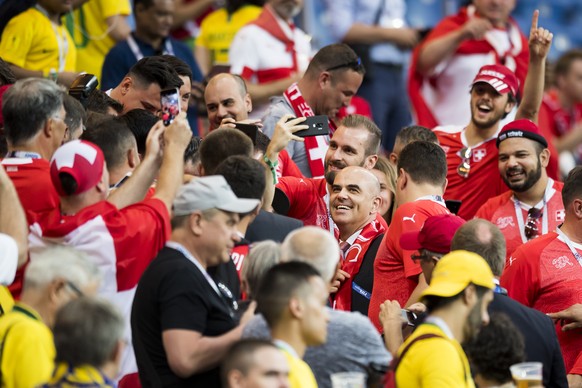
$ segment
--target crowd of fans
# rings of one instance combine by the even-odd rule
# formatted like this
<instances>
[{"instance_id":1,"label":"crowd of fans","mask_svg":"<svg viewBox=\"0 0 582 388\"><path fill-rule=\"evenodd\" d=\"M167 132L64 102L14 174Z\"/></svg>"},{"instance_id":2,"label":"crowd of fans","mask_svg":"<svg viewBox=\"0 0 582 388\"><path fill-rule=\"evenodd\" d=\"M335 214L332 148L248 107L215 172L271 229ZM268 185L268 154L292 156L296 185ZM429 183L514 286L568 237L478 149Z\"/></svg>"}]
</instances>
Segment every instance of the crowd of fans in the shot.
<instances>
[{"instance_id":1,"label":"crowd of fans","mask_svg":"<svg viewBox=\"0 0 582 388\"><path fill-rule=\"evenodd\" d=\"M309 35L294 24L304 0L227 0L221 8L211 0L0 0L0 302L0 385L4 387L330 387L348 371L369 387L510 387L518 380L509 367L527 361L543 365L530 386L582 388L582 167L575 167L582 159L582 52L570 50L551 67L546 64L553 37L534 11L529 34L524 34L510 16L517 0L474 0L427 32L405 26L405 0L324 0L325 14L335 14L329 33L338 41L313 52ZM172 110L161 100L171 93Z\"/></svg>"}]
</instances>

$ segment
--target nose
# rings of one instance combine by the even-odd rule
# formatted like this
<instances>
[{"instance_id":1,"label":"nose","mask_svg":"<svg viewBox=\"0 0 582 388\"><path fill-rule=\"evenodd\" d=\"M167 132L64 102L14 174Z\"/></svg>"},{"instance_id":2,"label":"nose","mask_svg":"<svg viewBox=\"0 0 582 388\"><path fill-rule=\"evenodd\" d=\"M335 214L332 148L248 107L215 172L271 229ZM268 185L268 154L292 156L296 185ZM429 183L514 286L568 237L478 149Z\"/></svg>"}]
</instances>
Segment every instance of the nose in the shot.
<instances>
[{"instance_id":1,"label":"nose","mask_svg":"<svg viewBox=\"0 0 582 388\"><path fill-rule=\"evenodd\" d=\"M225 117L228 113L225 107L221 104L218 107L217 112L217 116L221 119Z\"/></svg>"},{"instance_id":2,"label":"nose","mask_svg":"<svg viewBox=\"0 0 582 388\"><path fill-rule=\"evenodd\" d=\"M507 160L507 165L508 167L512 167L518 165L517 160L518 159L513 156L510 156Z\"/></svg>"},{"instance_id":3,"label":"nose","mask_svg":"<svg viewBox=\"0 0 582 388\"><path fill-rule=\"evenodd\" d=\"M348 107L350 105L352 98L352 96L348 96L350 97L346 97L343 101L342 106L344 107Z\"/></svg>"}]
</instances>

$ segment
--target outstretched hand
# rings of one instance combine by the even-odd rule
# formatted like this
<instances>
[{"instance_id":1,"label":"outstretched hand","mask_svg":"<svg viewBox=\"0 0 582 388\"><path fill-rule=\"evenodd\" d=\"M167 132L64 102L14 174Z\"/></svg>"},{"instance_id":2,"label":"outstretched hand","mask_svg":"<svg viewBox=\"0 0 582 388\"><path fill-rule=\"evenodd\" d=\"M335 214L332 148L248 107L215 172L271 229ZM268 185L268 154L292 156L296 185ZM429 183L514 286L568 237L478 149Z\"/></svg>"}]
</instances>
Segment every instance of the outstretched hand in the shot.
<instances>
[{"instance_id":1,"label":"outstretched hand","mask_svg":"<svg viewBox=\"0 0 582 388\"><path fill-rule=\"evenodd\" d=\"M538 27L539 10L535 10L533 14L532 19L530 33L528 42L529 46L530 56L535 56L541 59L545 59L547 57L550 50L553 37L553 34L548 30L544 28Z\"/></svg>"}]
</instances>

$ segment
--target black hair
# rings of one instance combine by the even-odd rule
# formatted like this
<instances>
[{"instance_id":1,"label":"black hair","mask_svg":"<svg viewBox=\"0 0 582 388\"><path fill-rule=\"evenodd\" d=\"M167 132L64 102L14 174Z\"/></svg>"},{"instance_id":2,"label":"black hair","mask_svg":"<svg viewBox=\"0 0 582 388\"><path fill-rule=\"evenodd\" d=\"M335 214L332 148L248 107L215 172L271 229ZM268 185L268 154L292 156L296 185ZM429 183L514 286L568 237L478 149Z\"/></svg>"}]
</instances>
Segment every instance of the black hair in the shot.
<instances>
[{"instance_id":1,"label":"black hair","mask_svg":"<svg viewBox=\"0 0 582 388\"><path fill-rule=\"evenodd\" d=\"M146 88L153 84L158 84L161 90L167 89L178 88L183 85L183 81L179 77L178 73L174 70L167 60L159 56L153 56L149 57L145 57L132 66L127 75L132 78L139 88Z\"/></svg>"},{"instance_id":2,"label":"black hair","mask_svg":"<svg viewBox=\"0 0 582 388\"><path fill-rule=\"evenodd\" d=\"M401 169L408 173L413 181L418 184L427 183L436 186L444 186L447 174L447 163L445 153L441 147L433 142L425 141L415 141L405 146L399 156L397 169L399 175Z\"/></svg>"},{"instance_id":3,"label":"black hair","mask_svg":"<svg viewBox=\"0 0 582 388\"><path fill-rule=\"evenodd\" d=\"M199 150L200 154L201 162L205 175L213 175L218 165L231 155L242 155L252 157L253 153L253 145L251 139L241 131L237 129L227 128L219 128L209 133L203 140Z\"/></svg>"},{"instance_id":4,"label":"black hair","mask_svg":"<svg viewBox=\"0 0 582 388\"><path fill-rule=\"evenodd\" d=\"M81 139L93 143L102 150L107 167L109 171L123 164L127 156L127 151L133 147L135 143L135 139L132 133L123 120L119 118L110 118L109 120L103 121L95 126L89 128L82 134Z\"/></svg>"},{"instance_id":5,"label":"black hair","mask_svg":"<svg viewBox=\"0 0 582 388\"><path fill-rule=\"evenodd\" d=\"M414 141L426 141L436 143L438 143L438 139L435 133L431 130L423 126L415 125L404 127L397 133L396 137L396 141L400 142L404 146Z\"/></svg>"},{"instance_id":6,"label":"black hair","mask_svg":"<svg viewBox=\"0 0 582 388\"><path fill-rule=\"evenodd\" d=\"M151 112L143 109L134 109L118 117L122 121L123 121L133 134L136 140L138 152L141 156L145 155L147 137L151 129L160 119L158 116Z\"/></svg>"},{"instance_id":7,"label":"black hair","mask_svg":"<svg viewBox=\"0 0 582 388\"><path fill-rule=\"evenodd\" d=\"M109 96L104 92L98 89L94 89L90 94L86 102L86 110L103 114L110 114L109 111L110 108L114 110L119 115L123 110L123 104L114 99Z\"/></svg>"},{"instance_id":8,"label":"black hair","mask_svg":"<svg viewBox=\"0 0 582 388\"><path fill-rule=\"evenodd\" d=\"M214 173L223 176L237 197L242 198L256 199L261 200L265 191L266 183L266 171L264 165L258 161L247 156L233 155L224 160L216 169Z\"/></svg>"},{"instance_id":9,"label":"black hair","mask_svg":"<svg viewBox=\"0 0 582 388\"><path fill-rule=\"evenodd\" d=\"M582 166L578 166L571 170L566 179L562 190L562 196L564 207L568 208L575 199L582 199Z\"/></svg>"},{"instance_id":10,"label":"black hair","mask_svg":"<svg viewBox=\"0 0 582 388\"><path fill-rule=\"evenodd\" d=\"M159 57L166 61L176 72L180 76L187 77L191 80L193 79L193 75L192 70L188 64L176 56L172 55L164 54L166 55L160 55Z\"/></svg>"},{"instance_id":11,"label":"black hair","mask_svg":"<svg viewBox=\"0 0 582 388\"><path fill-rule=\"evenodd\" d=\"M463 296L465 289L471 285L474 285L479 302L482 299L486 292L491 291L489 288L477 285L470 283L467 287L457 294L449 297L444 297L432 295L427 295L423 297L423 302L427 308L427 310L429 313L446 307L454 302Z\"/></svg>"}]
</instances>

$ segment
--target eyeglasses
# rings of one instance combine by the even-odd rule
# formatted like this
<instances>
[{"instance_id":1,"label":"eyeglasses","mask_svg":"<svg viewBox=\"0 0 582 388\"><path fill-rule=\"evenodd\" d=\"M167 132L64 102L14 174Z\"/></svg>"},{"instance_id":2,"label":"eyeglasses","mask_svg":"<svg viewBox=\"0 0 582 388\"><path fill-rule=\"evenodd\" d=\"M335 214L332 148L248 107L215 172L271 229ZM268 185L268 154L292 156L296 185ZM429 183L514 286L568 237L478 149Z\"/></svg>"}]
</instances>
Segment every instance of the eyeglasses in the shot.
<instances>
[{"instance_id":1,"label":"eyeglasses","mask_svg":"<svg viewBox=\"0 0 582 388\"><path fill-rule=\"evenodd\" d=\"M83 297L84 295L84 294L73 282L66 280L65 283L76 295L78 297Z\"/></svg>"},{"instance_id":2,"label":"eyeglasses","mask_svg":"<svg viewBox=\"0 0 582 388\"><path fill-rule=\"evenodd\" d=\"M459 153L462 160L460 165L459 166L458 165L457 172L461 177L466 178L469 176L470 168L471 168L470 164L470 160L472 156L472 149L469 147L463 147L465 148L461 149Z\"/></svg>"},{"instance_id":3,"label":"eyeglasses","mask_svg":"<svg viewBox=\"0 0 582 388\"><path fill-rule=\"evenodd\" d=\"M358 56L357 60L342 64L330 67L331 68L326 69L327 72L343 68L350 68L354 70L359 70L359 69L362 65L361 59Z\"/></svg>"},{"instance_id":4,"label":"eyeglasses","mask_svg":"<svg viewBox=\"0 0 582 388\"><path fill-rule=\"evenodd\" d=\"M543 214L542 209L535 208L531 208L528 212L527 220L524 227L524 233L527 239L530 240L535 238L539 236L539 232L538 223L539 219L541 218Z\"/></svg>"}]
</instances>

